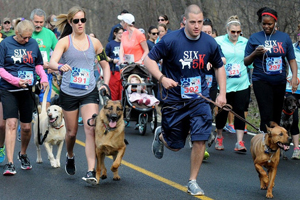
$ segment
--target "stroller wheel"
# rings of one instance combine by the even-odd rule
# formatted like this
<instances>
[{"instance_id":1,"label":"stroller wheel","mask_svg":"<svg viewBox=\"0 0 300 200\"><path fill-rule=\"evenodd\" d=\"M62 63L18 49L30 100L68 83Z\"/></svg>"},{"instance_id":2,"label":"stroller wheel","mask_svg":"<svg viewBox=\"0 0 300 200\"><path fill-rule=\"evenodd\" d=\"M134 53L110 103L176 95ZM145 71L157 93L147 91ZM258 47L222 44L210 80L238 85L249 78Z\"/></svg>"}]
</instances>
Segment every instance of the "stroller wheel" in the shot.
<instances>
[{"instance_id":1,"label":"stroller wheel","mask_svg":"<svg viewBox=\"0 0 300 200\"><path fill-rule=\"evenodd\" d=\"M148 117L147 113L140 113L139 116L138 124L139 124L138 128L139 132L141 135L145 135L147 128Z\"/></svg>"}]
</instances>

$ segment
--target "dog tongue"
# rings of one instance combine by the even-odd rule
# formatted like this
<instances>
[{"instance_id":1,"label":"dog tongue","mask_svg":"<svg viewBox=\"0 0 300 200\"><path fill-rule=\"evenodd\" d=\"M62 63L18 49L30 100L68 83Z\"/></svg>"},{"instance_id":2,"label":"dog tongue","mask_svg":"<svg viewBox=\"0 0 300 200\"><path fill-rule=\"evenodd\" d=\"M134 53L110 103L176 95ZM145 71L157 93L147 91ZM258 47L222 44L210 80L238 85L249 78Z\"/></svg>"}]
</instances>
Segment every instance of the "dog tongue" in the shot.
<instances>
[{"instance_id":1,"label":"dog tongue","mask_svg":"<svg viewBox=\"0 0 300 200\"><path fill-rule=\"evenodd\" d=\"M110 128L112 128L116 127L116 124L118 123L111 121L109 123Z\"/></svg>"},{"instance_id":2,"label":"dog tongue","mask_svg":"<svg viewBox=\"0 0 300 200\"><path fill-rule=\"evenodd\" d=\"M49 120L51 123L55 121L55 118Z\"/></svg>"}]
</instances>

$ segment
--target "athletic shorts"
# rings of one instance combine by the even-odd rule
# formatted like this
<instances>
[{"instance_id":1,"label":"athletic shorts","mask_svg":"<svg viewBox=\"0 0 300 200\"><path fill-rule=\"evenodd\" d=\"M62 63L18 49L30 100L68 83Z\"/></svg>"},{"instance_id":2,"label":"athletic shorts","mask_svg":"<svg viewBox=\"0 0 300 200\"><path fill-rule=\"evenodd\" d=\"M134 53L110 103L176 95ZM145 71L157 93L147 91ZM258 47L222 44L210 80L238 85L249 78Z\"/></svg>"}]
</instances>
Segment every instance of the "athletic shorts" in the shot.
<instances>
[{"instance_id":1,"label":"athletic shorts","mask_svg":"<svg viewBox=\"0 0 300 200\"><path fill-rule=\"evenodd\" d=\"M212 116L210 106L208 102L199 102L199 100L194 100L194 99L184 103L181 102L170 105L164 104L162 108L162 132L165 140L170 148L175 149L182 149L185 145L186 138L190 131L191 137L191 141L207 141L211 133L212 127Z\"/></svg>"},{"instance_id":2,"label":"athletic shorts","mask_svg":"<svg viewBox=\"0 0 300 200\"><path fill-rule=\"evenodd\" d=\"M95 89L91 92L85 95L81 96L73 96L66 94L62 91L60 91L59 99L62 109L66 111L72 111L76 110L80 107L86 104L99 104L99 96L97 87L95 87Z\"/></svg>"},{"instance_id":3,"label":"athletic shorts","mask_svg":"<svg viewBox=\"0 0 300 200\"><path fill-rule=\"evenodd\" d=\"M1 97L3 109L3 119L5 120L9 118L18 118L20 115L20 121L23 123L31 123L34 104L33 95L34 95L31 91L27 90L15 92L9 92L5 90L1 90Z\"/></svg>"}]
</instances>

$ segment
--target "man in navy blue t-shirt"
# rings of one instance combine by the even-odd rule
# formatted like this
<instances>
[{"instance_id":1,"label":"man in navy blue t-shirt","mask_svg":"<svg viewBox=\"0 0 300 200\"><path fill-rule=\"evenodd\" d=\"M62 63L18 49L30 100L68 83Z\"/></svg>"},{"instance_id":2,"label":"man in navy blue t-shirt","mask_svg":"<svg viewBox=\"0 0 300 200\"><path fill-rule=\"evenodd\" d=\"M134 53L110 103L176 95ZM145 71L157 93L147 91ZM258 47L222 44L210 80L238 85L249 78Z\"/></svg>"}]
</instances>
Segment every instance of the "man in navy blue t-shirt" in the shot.
<instances>
[{"instance_id":1,"label":"man in navy blue t-shirt","mask_svg":"<svg viewBox=\"0 0 300 200\"><path fill-rule=\"evenodd\" d=\"M204 96L209 98L209 92L205 78L204 68L209 61L212 64L219 84L220 93L215 102L221 106L226 103L226 75L218 48L218 45L212 37L201 32L203 23L203 14L201 9L196 5L190 5L185 12L185 28L171 32L166 35L155 45L146 58L144 62L149 71L163 86L162 98L166 98L162 107L162 126L156 129L152 146L152 150L156 158L162 158L164 145L172 151L177 151L184 147L186 138L190 131L193 146L191 156L191 167L190 176L188 184L188 192L194 195L204 195L203 191L199 186L196 181L197 176L201 166L205 150L205 143L208 139L210 135L212 127L212 116L210 110L209 102L192 92L200 93ZM162 71L159 70L157 63L159 59L163 59Z\"/></svg>"}]
</instances>

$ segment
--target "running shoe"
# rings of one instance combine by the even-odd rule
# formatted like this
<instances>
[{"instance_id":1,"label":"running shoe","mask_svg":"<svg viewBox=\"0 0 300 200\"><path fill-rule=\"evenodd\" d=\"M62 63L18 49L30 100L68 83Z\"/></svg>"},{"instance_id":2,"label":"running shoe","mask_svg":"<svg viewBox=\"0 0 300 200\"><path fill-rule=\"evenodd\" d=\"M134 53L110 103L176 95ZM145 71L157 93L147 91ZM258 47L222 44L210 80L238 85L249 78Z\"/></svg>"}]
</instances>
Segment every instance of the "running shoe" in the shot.
<instances>
[{"instance_id":1,"label":"running shoe","mask_svg":"<svg viewBox=\"0 0 300 200\"><path fill-rule=\"evenodd\" d=\"M244 144L246 142L242 141L239 141L241 142L237 142L235 145L235 149L233 150L240 152L247 152L247 150Z\"/></svg>"},{"instance_id":2,"label":"running shoe","mask_svg":"<svg viewBox=\"0 0 300 200\"><path fill-rule=\"evenodd\" d=\"M0 163L2 163L5 159L6 154L5 153L5 147L4 145L1 149L0 147Z\"/></svg>"},{"instance_id":3,"label":"running shoe","mask_svg":"<svg viewBox=\"0 0 300 200\"><path fill-rule=\"evenodd\" d=\"M215 139L215 149L218 150L224 150L223 139L225 138L222 136L221 138L217 137Z\"/></svg>"},{"instance_id":4,"label":"running shoe","mask_svg":"<svg viewBox=\"0 0 300 200\"><path fill-rule=\"evenodd\" d=\"M152 145L152 151L155 157L159 159L161 159L163 156L164 150L164 146L163 142L159 139L159 135L161 134L161 126L158 126L155 131L154 136L154 137Z\"/></svg>"},{"instance_id":5,"label":"running shoe","mask_svg":"<svg viewBox=\"0 0 300 200\"><path fill-rule=\"evenodd\" d=\"M68 175L74 175L76 171L75 160L75 155L74 153L73 158L69 158L67 153L66 156L66 161L65 170Z\"/></svg>"},{"instance_id":6,"label":"running shoe","mask_svg":"<svg viewBox=\"0 0 300 200\"><path fill-rule=\"evenodd\" d=\"M291 158L294 159L299 160L300 158L300 149L298 148L294 148L294 151Z\"/></svg>"},{"instance_id":7,"label":"running shoe","mask_svg":"<svg viewBox=\"0 0 300 200\"><path fill-rule=\"evenodd\" d=\"M83 121L82 117L79 117L78 121L78 125L83 125Z\"/></svg>"},{"instance_id":8,"label":"running shoe","mask_svg":"<svg viewBox=\"0 0 300 200\"><path fill-rule=\"evenodd\" d=\"M230 124L226 124L224 128L224 130L225 130L230 133L236 133L235 128L234 130L234 125Z\"/></svg>"},{"instance_id":9,"label":"running shoe","mask_svg":"<svg viewBox=\"0 0 300 200\"><path fill-rule=\"evenodd\" d=\"M30 161L26 154L21 155L19 151L18 155L18 159L21 163L21 169L25 170L29 170L32 169L32 164L31 166Z\"/></svg>"},{"instance_id":10,"label":"running shoe","mask_svg":"<svg viewBox=\"0 0 300 200\"><path fill-rule=\"evenodd\" d=\"M207 160L210 156L210 155L207 150L207 148L205 151L204 158L202 159Z\"/></svg>"},{"instance_id":11,"label":"running shoe","mask_svg":"<svg viewBox=\"0 0 300 200\"><path fill-rule=\"evenodd\" d=\"M93 170L94 171L89 171L87 172L85 177L82 177L83 180L92 185L96 185L97 183L97 179L95 177L95 171Z\"/></svg>"},{"instance_id":12,"label":"running shoe","mask_svg":"<svg viewBox=\"0 0 300 200\"><path fill-rule=\"evenodd\" d=\"M196 181L197 180L190 180L188 183L188 188L187 192L194 196L200 196L204 195L204 191L200 188Z\"/></svg>"},{"instance_id":13,"label":"running shoe","mask_svg":"<svg viewBox=\"0 0 300 200\"><path fill-rule=\"evenodd\" d=\"M5 165L4 164L4 168L3 166L4 170L3 175L12 175L16 174L16 172L14 164L12 164L11 162L9 163Z\"/></svg>"}]
</instances>

